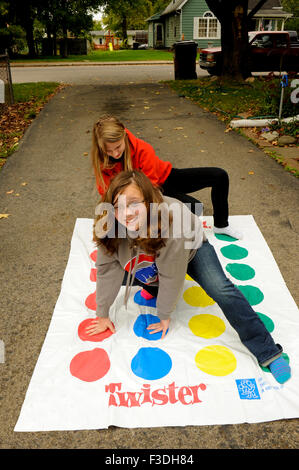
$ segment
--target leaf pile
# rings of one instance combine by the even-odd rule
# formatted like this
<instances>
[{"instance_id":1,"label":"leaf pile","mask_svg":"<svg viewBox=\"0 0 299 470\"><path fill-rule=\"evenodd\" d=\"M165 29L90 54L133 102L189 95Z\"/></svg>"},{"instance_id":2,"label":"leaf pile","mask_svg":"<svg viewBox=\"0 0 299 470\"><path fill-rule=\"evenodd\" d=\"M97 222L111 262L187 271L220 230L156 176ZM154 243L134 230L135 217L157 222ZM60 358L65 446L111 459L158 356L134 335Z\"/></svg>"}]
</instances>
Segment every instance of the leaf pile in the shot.
<instances>
[{"instance_id":1,"label":"leaf pile","mask_svg":"<svg viewBox=\"0 0 299 470\"><path fill-rule=\"evenodd\" d=\"M25 97L26 101L17 102L13 105L1 104L0 107L0 169L5 163L8 157L17 149L19 142L26 130L34 119L39 113L52 96L64 87L63 85L57 85L53 93L53 90L41 98L40 96L31 96Z\"/></svg>"}]
</instances>

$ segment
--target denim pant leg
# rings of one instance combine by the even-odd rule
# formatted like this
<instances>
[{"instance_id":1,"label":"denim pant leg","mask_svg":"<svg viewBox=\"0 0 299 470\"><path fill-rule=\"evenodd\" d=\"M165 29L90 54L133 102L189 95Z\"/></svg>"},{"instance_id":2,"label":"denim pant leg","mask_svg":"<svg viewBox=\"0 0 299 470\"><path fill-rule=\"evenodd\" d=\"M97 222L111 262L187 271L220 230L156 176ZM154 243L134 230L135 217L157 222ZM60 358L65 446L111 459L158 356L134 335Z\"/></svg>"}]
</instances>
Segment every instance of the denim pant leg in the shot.
<instances>
[{"instance_id":1,"label":"denim pant leg","mask_svg":"<svg viewBox=\"0 0 299 470\"><path fill-rule=\"evenodd\" d=\"M272 337L258 316L239 289L226 277L213 246L208 242L204 242L202 246L197 250L196 254L189 264L187 270L188 274L192 277L219 306L232 327L236 330L242 342L257 359L260 365L266 366L282 353L281 346L275 344Z\"/></svg>"}]
</instances>

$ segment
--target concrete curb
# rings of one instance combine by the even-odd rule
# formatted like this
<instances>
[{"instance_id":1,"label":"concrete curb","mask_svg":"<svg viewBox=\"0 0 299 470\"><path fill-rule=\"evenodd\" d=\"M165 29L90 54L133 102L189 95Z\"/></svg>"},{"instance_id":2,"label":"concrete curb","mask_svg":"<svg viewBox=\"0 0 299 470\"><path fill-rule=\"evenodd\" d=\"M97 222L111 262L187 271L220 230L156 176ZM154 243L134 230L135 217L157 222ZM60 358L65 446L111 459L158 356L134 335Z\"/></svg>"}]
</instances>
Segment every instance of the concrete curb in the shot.
<instances>
[{"instance_id":1,"label":"concrete curb","mask_svg":"<svg viewBox=\"0 0 299 470\"><path fill-rule=\"evenodd\" d=\"M58 62L36 62L32 63L32 62L28 63L24 62L16 63L18 62L10 62L10 67L44 67L67 66L109 66L114 65L112 66L126 65L124 66L131 65L168 65L173 64L173 61L141 61L119 62L87 62L89 61L83 62L64 62L60 61Z\"/></svg>"}]
</instances>

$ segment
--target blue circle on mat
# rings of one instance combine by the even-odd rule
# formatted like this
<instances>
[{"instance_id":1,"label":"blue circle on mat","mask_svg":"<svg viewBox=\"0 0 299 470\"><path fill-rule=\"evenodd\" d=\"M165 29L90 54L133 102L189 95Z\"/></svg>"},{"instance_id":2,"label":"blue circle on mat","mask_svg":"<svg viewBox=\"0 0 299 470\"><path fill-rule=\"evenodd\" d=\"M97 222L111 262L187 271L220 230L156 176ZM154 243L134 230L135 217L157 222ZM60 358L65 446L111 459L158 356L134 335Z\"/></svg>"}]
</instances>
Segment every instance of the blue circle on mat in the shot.
<instances>
[{"instance_id":1,"label":"blue circle on mat","mask_svg":"<svg viewBox=\"0 0 299 470\"><path fill-rule=\"evenodd\" d=\"M140 348L139 350L132 360L131 364L131 368L134 374L139 377L146 380L156 380L161 378L168 374L172 367L172 361L169 355L164 351L158 348Z\"/></svg>"},{"instance_id":2,"label":"blue circle on mat","mask_svg":"<svg viewBox=\"0 0 299 470\"><path fill-rule=\"evenodd\" d=\"M155 333L151 334L150 333L151 330L147 330L148 326L154 323L158 323L160 321L158 317L151 314L142 314L140 315L139 315L134 324L133 330L136 335L136 336L144 338L150 340L157 340L161 339L162 335L162 332ZM168 328L166 333L167 335L168 330Z\"/></svg>"},{"instance_id":3,"label":"blue circle on mat","mask_svg":"<svg viewBox=\"0 0 299 470\"><path fill-rule=\"evenodd\" d=\"M141 296L141 291L139 291L135 294L134 299L134 301L138 304L140 305L152 307L156 308L156 297L154 297L151 299L147 300Z\"/></svg>"}]
</instances>

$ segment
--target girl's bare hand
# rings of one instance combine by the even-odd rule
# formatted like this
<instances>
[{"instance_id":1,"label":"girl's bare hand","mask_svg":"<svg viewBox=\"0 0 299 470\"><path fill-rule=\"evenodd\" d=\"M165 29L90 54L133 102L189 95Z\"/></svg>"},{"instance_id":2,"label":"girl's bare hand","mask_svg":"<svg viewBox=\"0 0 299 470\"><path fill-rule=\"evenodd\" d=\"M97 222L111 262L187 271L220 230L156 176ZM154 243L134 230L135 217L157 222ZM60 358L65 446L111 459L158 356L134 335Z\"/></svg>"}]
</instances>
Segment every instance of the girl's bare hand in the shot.
<instances>
[{"instance_id":1,"label":"girl's bare hand","mask_svg":"<svg viewBox=\"0 0 299 470\"><path fill-rule=\"evenodd\" d=\"M91 322L90 321L90 326L86 328L86 332L91 336L105 331L109 329L114 333L115 333L115 329L112 323L109 318L105 318L97 317L96 319Z\"/></svg>"},{"instance_id":2,"label":"girl's bare hand","mask_svg":"<svg viewBox=\"0 0 299 470\"><path fill-rule=\"evenodd\" d=\"M163 339L165 336L170 323L170 318L169 318L165 320L161 320L159 321L161 322L152 324L147 327L148 330L154 330L149 333L152 334L157 333L162 331L162 335L161 339Z\"/></svg>"}]
</instances>

